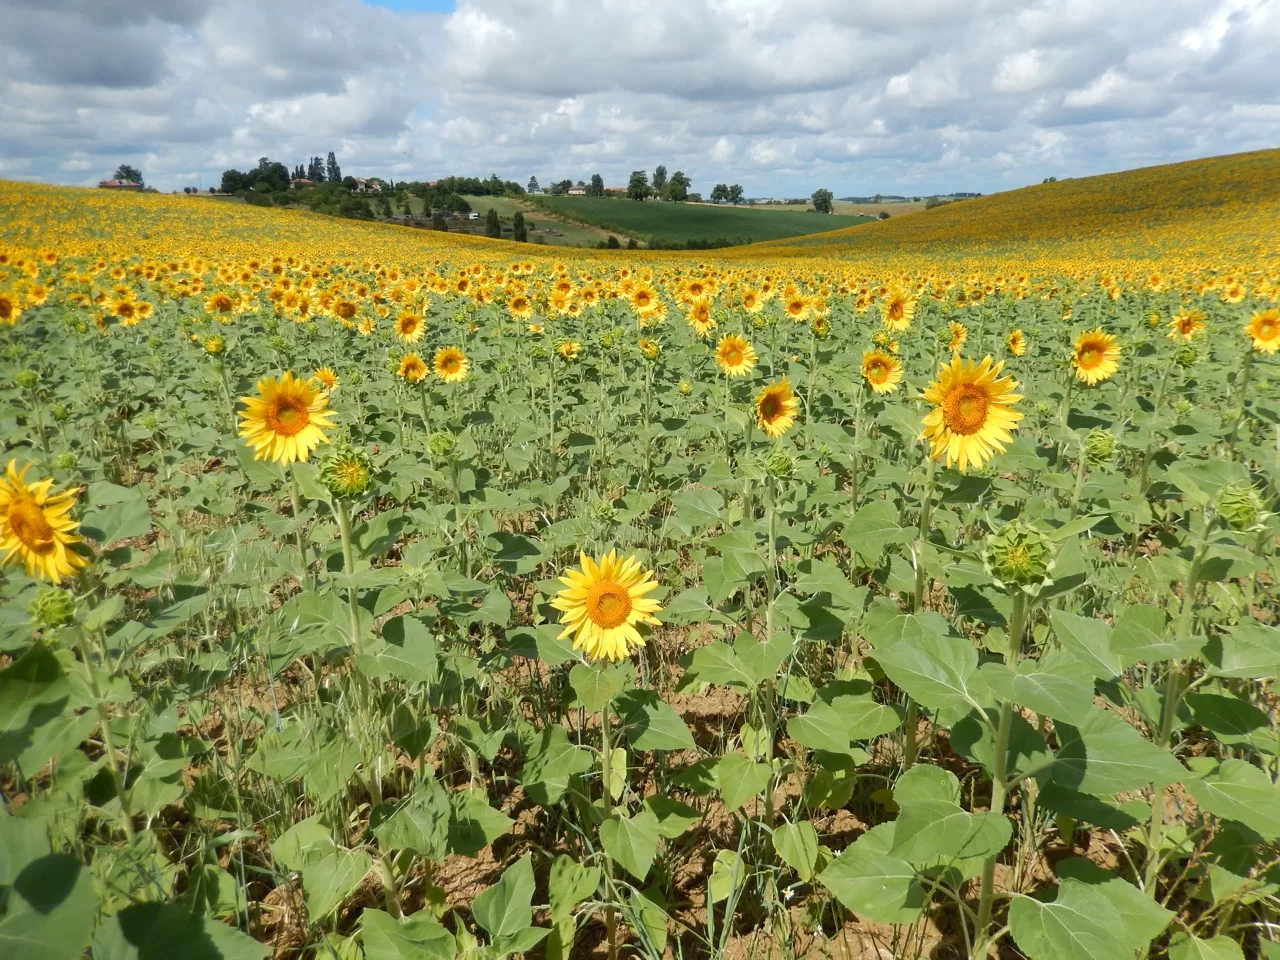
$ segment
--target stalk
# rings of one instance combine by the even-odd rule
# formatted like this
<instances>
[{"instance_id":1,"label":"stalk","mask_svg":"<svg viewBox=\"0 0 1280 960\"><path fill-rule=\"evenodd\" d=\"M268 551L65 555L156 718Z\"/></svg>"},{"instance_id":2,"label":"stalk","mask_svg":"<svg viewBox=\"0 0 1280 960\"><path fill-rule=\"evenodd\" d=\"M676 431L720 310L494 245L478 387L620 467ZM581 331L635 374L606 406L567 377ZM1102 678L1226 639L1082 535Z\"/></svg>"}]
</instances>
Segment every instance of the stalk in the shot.
<instances>
[{"instance_id":1,"label":"stalk","mask_svg":"<svg viewBox=\"0 0 1280 960\"><path fill-rule=\"evenodd\" d=\"M811 334L811 346L809 360L809 369L806 387L805 404L805 431L806 447L809 446L812 418L812 408L811 404L814 380L816 376L817 360L817 345L818 339L811 322L809 326Z\"/></svg>"},{"instance_id":2,"label":"stalk","mask_svg":"<svg viewBox=\"0 0 1280 960\"><path fill-rule=\"evenodd\" d=\"M292 508L292 513L295 523L299 523L301 512L301 499L295 470L291 469L289 473L289 490ZM295 530L295 540L300 556L304 577L309 569L309 561L304 541L301 525L299 524Z\"/></svg>"},{"instance_id":3,"label":"stalk","mask_svg":"<svg viewBox=\"0 0 1280 960\"><path fill-rule=\"evenodd\" d=\"M917 539L912 549L916 576L913 603L913 613L918 614L924 609L925 570L924 551L931 518L936 463L926 448L927 472L922 495ZM904 745L903 770L910 769L916 761L918 754L918 729L920 713L918 703L908 698Z\"/></svg>"},{"instance_id":4,"label":"stalk","mask_svg":"<svg viewBox=\"0 0 1280 960\"><path fill-rule=\"evenodd\" d=\"M555 355L556 351L552 349L550 355L548 399L549 429L548 440L549 462L549 480L553 480L556 467L556 447L555 442L556 412L555 389L556 385L555 372Z\"/></svg>"},{"instance_id":5,"label":"stalk","mask_svg":"<svg viewBox=\"0 0 1280 960\"><path fill-rule=\"evenodd\" d=\"M1239 410L1234 416L1232 425L1228 433L1227 452L1227 458L1232 459L1234 455L1234 448L1236 443L1238 430L1244 417L1244 405L1247 400L1247 392L1251 377L1255 352L1251 347L1246 353L1242 361L1237 395L1239 399Z\"/></svg>"},{"instance_id":6,"label":"stalk","mask_svg":"<svg viewBox=\"0 0 1280 960\"><path fill-rule=\"evenodd\" d=\"M601 711L601 757L600 764L602 779L602 797L604 821L611 815L611 795L610 791L612 759L612 748L610 738L609 708L607 703ZM614 872L612 857L604 850L607 904L605 913L607 950L608 960L617 960L618 953L617 932L617 914L612 904Z\"/></svg>"},{"instance_id":7,"label":"stalk","mask_svg":"<svg viewBox=\"0 0 1280 960\"><path fill-rule=\"evenodd\" d=\"M342 547L345 572L350 579L355 573L353 537L351 530L350 510L345 500L337 498L334 505L337 516ZM349 583L347 587L351 640L353 649L358 656L365 652L359 622L358 592L354 583Z\"/></svg>"},{"instance_id":8,"label":"stalk","mask_svg":"<svg viewBox=\"0 0 1280 960\"><path fill-rule=\"evenodd\" d=\"M776 496L777 480L771 475L767 482L768 575L766 579L765 644L772 641L774 621L774 609L777 590L776 509ZM773 679L765 681L761 699L764 724L769 731L771 744L776 731L776 705ZM775 817L773 781L771 777L766 787L766 824L772 829Z\"/></svg>"},{"instance_id":9,"label":"stalk","mask_svg":"<svg viewBox=\"0 0 1280 960\"><path fill-rule=\"evenodd\" d=\"M427 391L425 385L419 385L419 393L424 432L429 435L431 431L431 421L427 395Z\"/></svg>"},{"instance_id":10,"label":"stalk","mask_svg":"<svg viewBox=\"0 0 1280 960\"><path fill-rule=\"evenodd\" d=\"M102 731L103 744L108 761L108 767L121 809L122 826L127 839L131 842L134 838L133 815L129 794L126 784L127 772L121 769L119 756L115 748L110 727L110 717L102 696L102 690L93 659L93 653L100 653L102 661L106 662L105 652L99 650L96 643L92 643L81 626L76 625L77 645L83 663L87 683L95 702L95 706Z\"/></svg>"},{"instance_id":11,"label":"stalk","mask_svg":"<svg viewBox=\"0 0 1280 960\"><path fill-rule=\"evenodd\" d=\"M1156 898L1156 882L1161 864L1158 848L1162 840L1164 827L1164 811L1168 790L1166 786L1153 791L1147 847L1147 860L1144 877L1144 888L1152 897ZM1210 525L1207 521L1204 532L1205 540L1193 556L1185 583L1175 637L1184 637L1190 634L1194 617L1194 599L1203 562L1207 554ZM1182 672L1181 660L1170 661L1165 687L1158 746L1167 751L1171 748L1173 728L1180 699L1179 682Z\"/></svg>"},{"instance_id":12,"label":"stalk","mask_svg":"<svg viewBox=\"0 0 1280 960\"><path fill-rule=\"evenodd\" d=\"M1001 705L994 747L991 812L1003 815L1007 795L1008 777L1007 760L1008 746L1012 723L1013 701L1005 700ZM983 867L972 957L976 960L985 955L993 937L988 937L994 901L994 876L997 854L993 854L986 859ZM1020 588L1013 595L1013 607L1010 623L1008 668L1015 669L1021 652L1021 640L1026 618L1027 596Z\"/></svg>"},{"instance_id":13,"label":"stalk","mask_svg":"<svg viewBox=\"0 0 1280 960\"><path fill-rule=\"evenodd\" d=\"M1078 455L1075 473L1075 480L1070 509L1069 522L1076 519L1078 512L1085 472L1086 452L1082 443Z\"/></svg>"}]
</instances>

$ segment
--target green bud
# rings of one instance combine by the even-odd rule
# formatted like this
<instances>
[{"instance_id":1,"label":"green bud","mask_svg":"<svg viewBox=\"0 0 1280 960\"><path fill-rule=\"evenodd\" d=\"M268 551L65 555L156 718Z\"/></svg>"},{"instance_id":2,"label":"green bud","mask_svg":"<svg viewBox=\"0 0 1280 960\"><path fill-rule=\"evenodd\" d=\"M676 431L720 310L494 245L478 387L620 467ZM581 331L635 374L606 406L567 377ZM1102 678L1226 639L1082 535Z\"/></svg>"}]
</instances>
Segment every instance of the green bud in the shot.
<instances>
[{"instance_id":1,"label":"green bud","mask_svg":"<svg viewBox=\"0 0 1280 960\"><path fill-rule=\"evenodd\" d=\"M1181 416L1184 416L1193 410L1193 405L1189 400L1182 398L1175 402L1174 407L1175 411Z\"/></svg>"},{"instance_id":2,"label":"green bud","mask_svg":"<svg viewBox=\"0 0 1280 960\"><path fill-rule=\"evenodd\" d=\"M1235 483L1224 486L1219 493L1216 506L1219 514L1233 530L1242 531L1254 530L1260 527L1267 518L1264 500L1255 487L1246 483Z\"/></svg>"},{"instance_id":3,"label":"green bud","mask_svg":"<svg viewBox=\"0 0 1280 960\"><path fill-rule=\"evenodd\" d=\"M71 417L71 409L62 403L54 403L50 409L51 414L55 422L62 423L66 422Z\"/></svg>"},{"instance_id":4,"label":"green bud","mask_svg":"<svg viewBox=\"0 0 1280 960\"><path fill-rule=\"evenodd\" d=\"M1096 427L1088 433L1085 440L1085 450L1089 459L1095 463L1108 462L1114 454L1116 443L1114 435L1109 432Z\"/></svg>"},{"instance_id":5,"label":"green bud","mask_svg":"<svg viewBox=\"0 0 1280 960\"><path fill-rule=\"evenodd\" d=\"M786 479L790 477L794 468L794 460L787 450L778 446L774 446L766 457L765 464L766 472L775 479Z\"/></svg>"},{"instance_id":6,"label":"green bud","mask_svg":"<svg viewBox=\"0 0 1280 960\"><path fill-rule=\"evenodd\" d=\"M1184 343L1178 346L1175 352L1174 359L1175 364L1183 368L1187 368L1195 364L1198 358L1198 352L1194 344L1190 343Z\"/></svg>"},{"instance_id":7,"label":"green bud","mask_svg":"<svg viewBox=\"0 0 1280 960\"><path fill-rule=\"evenodd\" d=\"M153 431L159 428L160 423L159 418L152 414L147 414L140 418L140 423L145 429Z\"/></svg>"},{"instance_id":8,"label":"green bud","mask_svg":"<svg viewBox=\"0 0 1280 960\"><path fill-rule=\"evenodd\" d=\"M612 523L616 520L617 511L613 503L609 500L601 499L594 502L592 506L592 513L596 520L606 523Z\"/></svg>"},{"instance_id":9,"label":"green bud","mask_svg":"<svg viewBox=\"0 0 1280 960\"><path fill-rule=\"evenodd\" d=\"M988 536L982 554L984 567L997 586L1010 592L1019 589L1032 595L1051 582L1050 574L1054 565L1054 546L1047 534L1035 524L1019 518L1006 524L997 531Z\"/></svg>"},{"instance_id":10,"label":"green bud","mask_svg":"<svg viewBox=\"0 0 1280 960\"><path fill-rule=\"evenodd\" d=\"M1052 412L1054 408L1052 404L1047 401L1042 400L1035 402L1035 410L1042 415L1046 415Z\"/></svg>"},{"instance_id":11,"label":"green bud","mask_svg":"<svg viewBox=\"0 0 1280 960\"><path fill-rule=\"evenodd\" d=\"M368 490L372 480L372 464L367 455L345 443L340 443L325 460L320 471L320 480L332 497L340 499L352 499L360 496Z\"/></svg>"},{"instance_id":12,"label":"green bud","mask_svg":"<svg viewBox=\"0 0 1280 960\"><path fill-rule=\"evenodd\" d=\"M439 457L448 457L454 450L456 446L456 439L453 434L445 431L431 433L428 439L428 448L433 455Z\"/></svg>"},{"instance_id":13,"label":"green bud","mask_svg":"<svg viewBox=\"0 0 1280 960\"><path fill-rule=\"evenodd\" d=\"M25 369L18 372L15 377L15 384L22 389L29 390L35 388L40 380L40 375L37 371L29 369Z\"/></svg>"},{"instance_id":14,"label":"green bud","mask_svg":"<svg viewBox=\"0 0 1280 960\"><path fill-rule=\"evenodd\" d=\"M33 620L44 630L54 629L71 622L75 616L75 600L69 591L56 587L48 587L39 591L31 604L30 610Z\"/></svg>"},{"instance_id":15,"label":"green bud","mask_svg":"<svg viewBox=\"0 0 1280 960\"><path fill-rule=\"evenodd\" d=\"M55 467L62 470L74 470L78 468L79 462L77 455L71 451L66 451L57 455L54 462Z\"/></svg>"},{"instance_id":16,"label":"green bud","mask_svg":"<svg viewBox=\"0 0 1280 960\"><path fill-rule=\"evenodd\" d=\"M149 348L153 350L157 350L162 346L163 342L159 337L153 336L149 336L147 343Z\"/></svg>"},{"instance_id":17,"label":"green bud","mask_svg":"<svg viewBox=\"0 0 1280 960\"><path fill-rule=\"evenodd\" d=\"M279 352L283 352L287 350L289 345L288 341L284 337L277 335L273 335L268 338L268 344L272 350Z\"/></svg>"}]
</instances>

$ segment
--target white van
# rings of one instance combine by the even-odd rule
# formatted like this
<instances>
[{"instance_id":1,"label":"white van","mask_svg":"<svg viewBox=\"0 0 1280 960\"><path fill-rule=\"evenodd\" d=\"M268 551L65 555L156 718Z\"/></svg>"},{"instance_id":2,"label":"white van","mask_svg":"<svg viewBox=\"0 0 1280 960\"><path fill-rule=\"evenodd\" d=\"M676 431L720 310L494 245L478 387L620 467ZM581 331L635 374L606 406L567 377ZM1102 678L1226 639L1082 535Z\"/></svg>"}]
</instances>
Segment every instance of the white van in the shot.
<instances>
[{"instance_id":1,"label":"white van","mask_svg":"<svg viewBox=\"0 0 1280 960\"><path fill-rule=\"evenodd\" d=\"M473 211L467 214L467 220L479 220L480 216L477 212Z\"/></svg>"}]
</instances>

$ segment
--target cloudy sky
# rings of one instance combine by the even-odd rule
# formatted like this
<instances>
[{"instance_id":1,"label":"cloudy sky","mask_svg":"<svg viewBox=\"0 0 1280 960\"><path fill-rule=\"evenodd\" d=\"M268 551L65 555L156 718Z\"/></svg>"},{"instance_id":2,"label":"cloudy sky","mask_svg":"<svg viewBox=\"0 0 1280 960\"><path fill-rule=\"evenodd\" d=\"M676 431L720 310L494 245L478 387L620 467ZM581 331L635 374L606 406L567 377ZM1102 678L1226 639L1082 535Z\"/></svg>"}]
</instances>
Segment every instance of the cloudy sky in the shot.
<instances>
[{"instance_id":1,"label":"cloudy sky","mask_svg":"<svg viewBox=\"0 0 1280 960\"><path fill-rule=\"evenodd\" d=\"M1076 176L1280 144L1280 0L473 0L0 0L0 177L88 184L130 161L162 190L217 183L224 168L252 166L264 155L291 165L334 149L345 173L422 180L450 174L579 180L599 171L613 185L638 168L683 169L703 193L718 181L742 183L748 196L807 195L820 186L842 195L1001 190L1057 176Z\"/></svg>"}]
</instances>

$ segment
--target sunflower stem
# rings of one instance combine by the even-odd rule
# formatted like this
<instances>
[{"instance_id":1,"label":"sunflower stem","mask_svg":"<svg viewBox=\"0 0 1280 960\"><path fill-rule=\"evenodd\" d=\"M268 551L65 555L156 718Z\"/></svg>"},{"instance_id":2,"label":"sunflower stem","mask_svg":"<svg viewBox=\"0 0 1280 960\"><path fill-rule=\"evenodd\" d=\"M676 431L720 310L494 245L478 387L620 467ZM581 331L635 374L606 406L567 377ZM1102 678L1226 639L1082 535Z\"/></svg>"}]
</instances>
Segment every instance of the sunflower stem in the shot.
<instances>
[{"instance_id":1,"label":"sunflower stem","mask_svg":"<svg viewBox=\"0 0 1280 960\"><path fill-rule=\"evenodd\" d=\"M1252 373L1255 350L1251 346L1247 350L1242 360L1237 389L1233 391L1234 396L1240 402L1231 404L1234 407L1238 406L1238 410L1234 414L1232 423L1227 435L1227 459L1233 459L1238 430L1244 418L1244 406L1247 401L1247 393Z\"/></svg>"},{"instance_id":2,"label":"sunflower stem","mask_svg":"<svg viewBox=\"0 0 1280 960\"><path fill-rule=\"evenodd\" d=\"M602 790L603 822L608 820L611 814L612 747L610 737L609 707L606 703L601 712L601 748L600 765L602 780ZM607 850L603 852L605 871L605 894L607 903L605 915L608 960L617 960L618 951L617 936L617 914L612 904L614 872L612 859Z\"/></svg>"},{"instance_id":3,"label":"sunflower stem","mask_svg":"<svg viewBox=\"0 0 1280 960\"><path fill-rule=\"evenodd\" d=\"M295 534L295 541L299 554L302 566L302 572L304 579L308 574L310 565L301 525L301 498L295 469L289 469L289 488L292 510L292 515L296 525Z\"/></svg>"},{"instance_id":4,"label":"sunflower stem","mask_svg":"<svg viewBox=\"0 0 1280 960\"><path fill-rule=\"evenodd\" d=\"M548 481L555 480L556 462L556 401L555 397L556 387L555 364L556 352L553 348L550 352L549 363L548 411L549 426L548 431Z\"/></svg>"},{"instance_id":5,"label":"sunflower stem","mask_svg":"<svg viewBox=\"0 0 1280 960\"><path fill-rule=\"evenodd\" d=\"M122 827L128 840L132 841L134 836L133 815L129 792L126 785L127 770L122 770L119 755L116 751L110 726L110 717L104 700L95 660L97 654L103 663L108 663L105 655L95 640L77 623L74 627L77 647L83 664L87 684L92 695L102 732L103 747L108 761L108 768L120 804Z\"/></svg>"},{"instance_id":6,"label":"sunflower stem","mask_svg":"<svg viewBox=\"0 0 1280 960\"><path fill-rule=\"evenodd\" d=\"M924 609L924 593L926 585L926 569L924 552L930 524L935 483L935 473L936 463L926 448L927 472L922 494L917 539L912 549L913 559L915 566L915 590L913 598L913 613L917 615ZM918 754L918 728L920 716L919 705L912 699L908 697L903 753L903 770L910 769L916 761Z\"/></svg>"},{"instance_id":7,"label":"sunflower stem","mask_svg":"<svg viewBox=\"0 0 1280 960\"><path fill-rule=\"evenodd\" d=\"M426 387L425 382L419 385L419 394L424 431L429 436L431 432L431 421Z\"/></svg>"},{"instance_id":8,"label":"sunflower stem","mask_svg":"<svg viewBox=\"0 0 1280 960\"><path fill-rule=\"evenodd\" d=\"M355 572L354 539L352 534L350 509L345 499L337 498L333 505L337 516L343 554L344 571L348 577L347 594L349 613L349 625L352 647L358 657L364 654L363 636L360 627L360 619L358 601L358 591L353 581Z\"/></svg>"},{"instance_id":9,"label":"sunflower stem","mask_svg":"<svg viewBox=\"0 0 1280 960\"><path fill-rule=\"evenodd\" d=\"M805 447L809 448L811 440L812 406L811 408L813 387L816 375L817 363L817 347L818 339L811 320L809 326L811 337L808 377L806 385L805 402Z\"/></svg>"}]
</instances>

